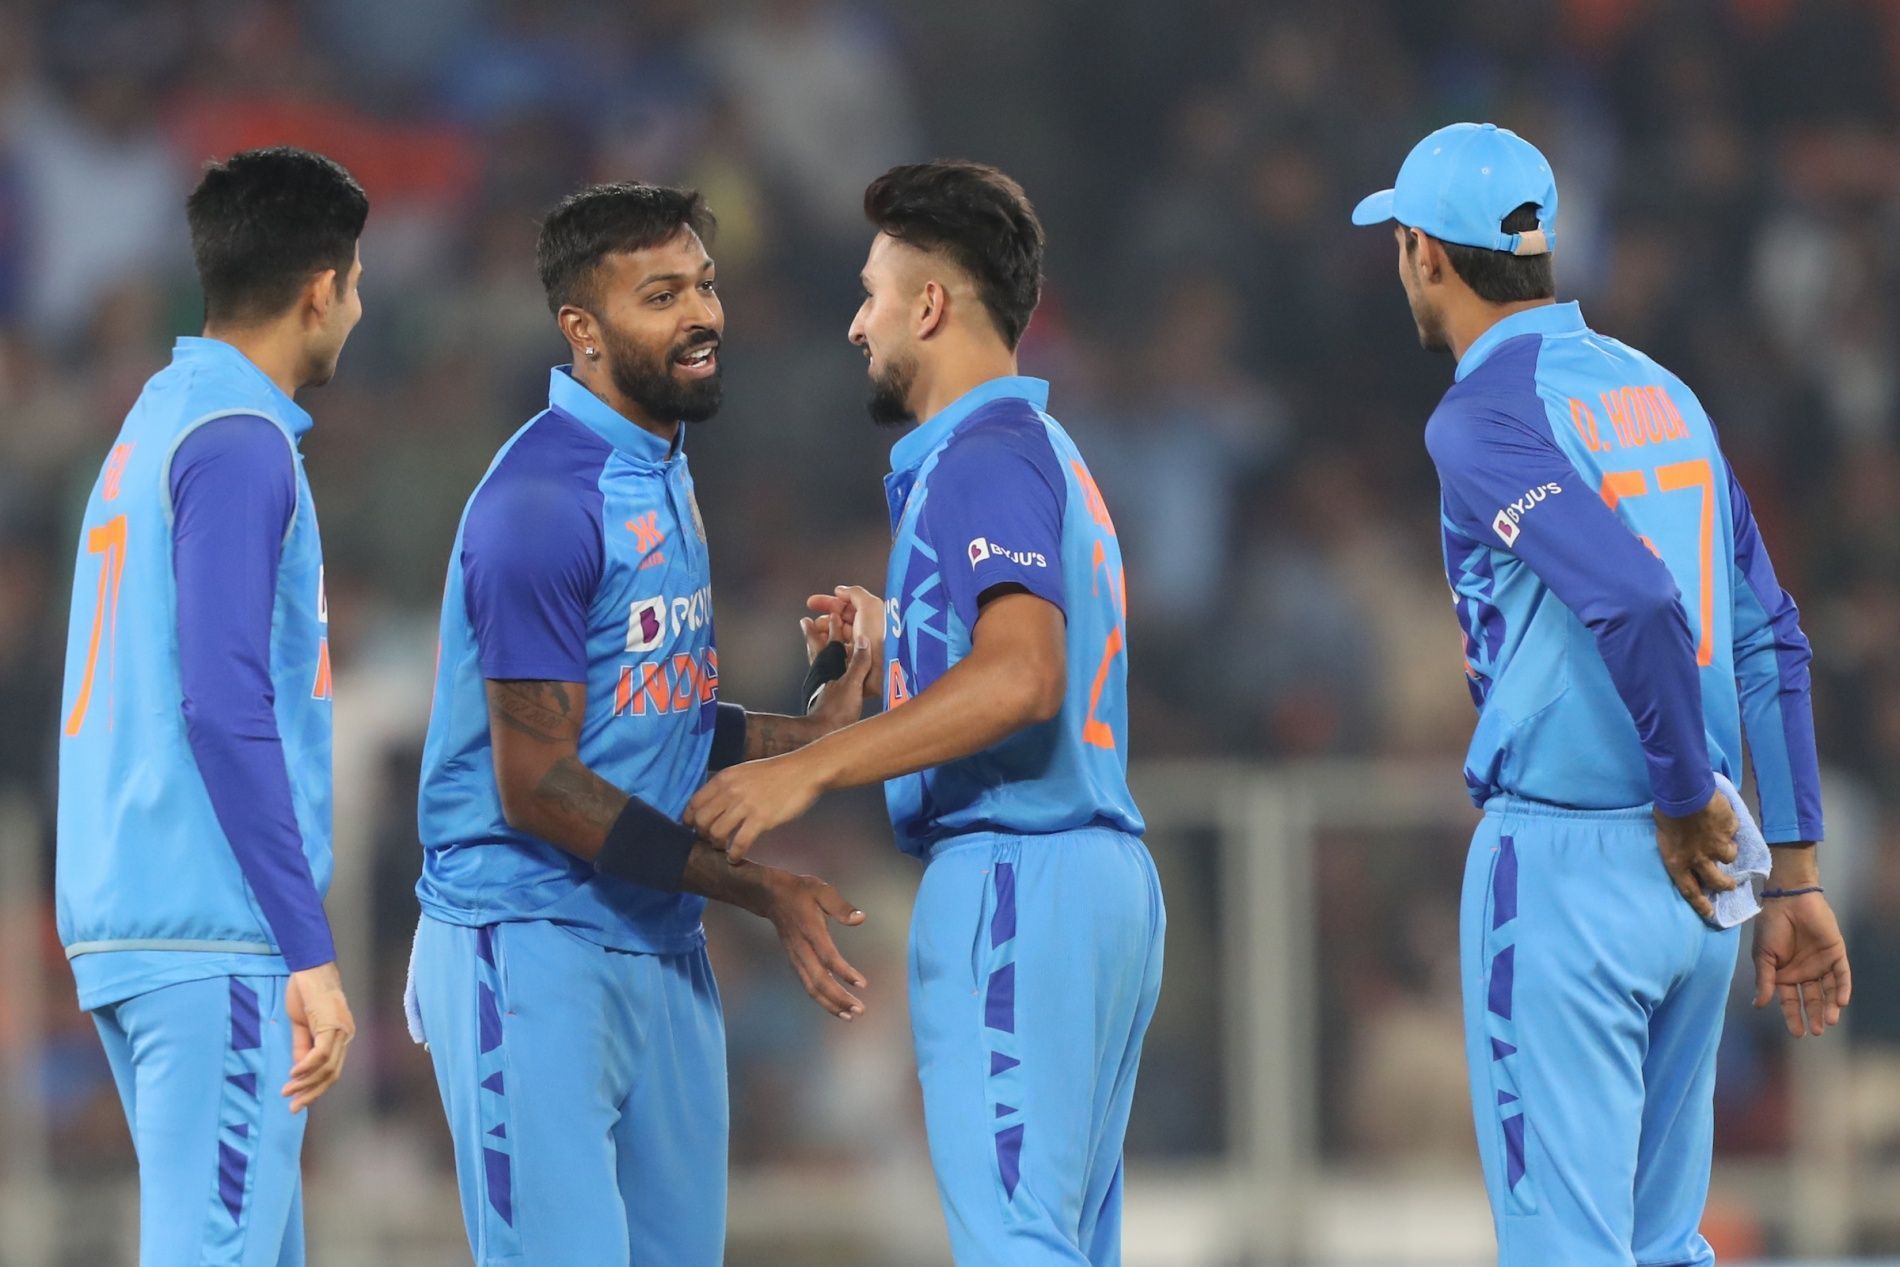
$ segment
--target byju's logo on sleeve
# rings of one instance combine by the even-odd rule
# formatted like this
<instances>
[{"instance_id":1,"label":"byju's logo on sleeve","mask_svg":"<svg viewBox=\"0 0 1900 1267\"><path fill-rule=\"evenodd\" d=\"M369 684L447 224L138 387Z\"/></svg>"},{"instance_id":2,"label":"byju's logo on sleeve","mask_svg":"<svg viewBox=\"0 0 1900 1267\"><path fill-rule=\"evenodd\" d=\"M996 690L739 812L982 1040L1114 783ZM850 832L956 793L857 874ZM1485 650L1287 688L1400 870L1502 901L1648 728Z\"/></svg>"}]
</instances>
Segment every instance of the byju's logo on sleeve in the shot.
<instances>
[{"instance_id":1,"label":"byju's logo on sleeve","mask_svg":"<svg viewBox=\"0 0 1900 1267\"><path fill-rule=\"evenodd\" d=\"M658 648L665 639L667 600L663 595L653 598L638 600L631 603L626 650L633 653L649 652Z\"/></svg>"},{"instance_id":2,"label":"byju's logo on sleeve","mask_svg":"<svg viewBox=\"0 0 1900 1267\"><path fill-rule=\"evenodd\" d=\"M1030 552L1013 550L982 537L976 537L969 543L968 552L970 564L974 568L981 563L994 557L1007 559L1023 567L1047 568L1048 564L1047 556L1041 552Z\"/></svg>"},{"instance_id":3,"label":"byju's logo on sleeve","mask_svg":"<svg viewBox=\"0 0 1900 1267\"><path fill-rule=\"evenodd\" d=\"M1508 548L1513 546L1521 532L1520 521L1537 504L1549 497L1559 494L1562 490L1559 484L1552 482L1528 490L1524 496L1499 511L1492 522L1493 530Z\"/></svg>"}]
</instances>

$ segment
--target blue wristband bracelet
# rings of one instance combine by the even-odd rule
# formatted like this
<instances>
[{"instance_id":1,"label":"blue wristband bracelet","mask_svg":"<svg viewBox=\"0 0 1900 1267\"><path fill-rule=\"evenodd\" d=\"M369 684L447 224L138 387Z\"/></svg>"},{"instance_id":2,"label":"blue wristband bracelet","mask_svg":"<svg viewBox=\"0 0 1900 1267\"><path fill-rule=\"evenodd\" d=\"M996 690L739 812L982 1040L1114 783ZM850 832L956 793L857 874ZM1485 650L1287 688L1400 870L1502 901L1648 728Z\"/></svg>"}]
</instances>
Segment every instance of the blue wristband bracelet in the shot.
<instances>
[{"instance_id":1,"label":"blue wristband bracelet","mask_svg":"<svg viewBox=\"0 0 1900 1267\"><path fill-rule=\"evenodd\" d=\"M1816 894L1824 892L1823 886L1818 885L1788 889L1773 889L1765 890L1761 896L1765 899L1794 897L1809 894Z\"/></svg>"}]
</instances>

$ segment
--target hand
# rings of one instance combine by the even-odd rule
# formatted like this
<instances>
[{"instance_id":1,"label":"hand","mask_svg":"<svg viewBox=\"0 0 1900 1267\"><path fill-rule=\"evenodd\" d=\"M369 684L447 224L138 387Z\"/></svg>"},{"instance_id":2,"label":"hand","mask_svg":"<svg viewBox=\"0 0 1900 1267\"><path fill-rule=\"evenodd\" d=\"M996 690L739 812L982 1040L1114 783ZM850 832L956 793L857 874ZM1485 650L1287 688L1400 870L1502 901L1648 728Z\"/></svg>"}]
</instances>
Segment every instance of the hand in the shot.
<instances>
[{"instance_id":1,"label":"hand","mask_svg":"<svg viewBox=\"0 0 1900 1267\"><path fill-rule=\"evenodd\" d=\"M691 800L682 819L711 847L725 852L733 865L741 862L761 835L806 813L824 789L806 750L729 767L710 779Z\"/></svg>"},{"instance_id":2,"label":"hand","mask_svg":"<svg viewBox=\"0 0 1900 1267\"><path fill-rule=\"evenodd\" d=\"M866 689L866 683L874 680L873 669L877 662L867 642L861 638L856 644L842 676L820 688L806 716L815 723L818 737L850 725L860 719L867 696L875 692Z\"/></svg>"},{"instance_id":3,"label":"hand","mask_svg":"<svg viewBox=\"0 0 1900 1267\"><path fill-rule=\"evenodd\" d=\"M831 595L811 595L806 602L809 609L835 621L832 637L851 646L861 635L868 644L873 665L884 662L884 637L886 625L886 605L881 598L862 586L838 586ZM867 677L865 684L865 698L880 698L882 694L882 678L881 674ZM813 635L807 630L808 650Z\"/></svg>"},{"instance_id":4,"label":"hand","mask_svg":"<svg viewBox=\"0 0 1900 1267\"><path fill-rule=\"evenodd\" d=\"M290 1112L299 1113L326 1092L337 1080L343 1068L347 1048L357 1029L342 988L338 967L334 962L291 974L286 991L286 1010L292 1026L293 1066L282 1094L291 1099Z\"/></svg>"},{"instance_id":5,"label":"hand","mask_svg":"<svg viewBox=\"0 0 1900 1267\"><path fill-rule=\"evenodd\" d=\"M1844 941L1835 916L1824 895L1818 892L1783 898L1767 898L1754 922L1755 1007L1763 1007L1779 992L1784 1020L1792 1036L1818 1035L1839 1022L1841 1010L1851 1001L1851 974ZM1775 860L1769 883L1770 891L1818 887L1819 880L1813 848L1774 847Z\"/></svg>"},{"instance_id":6,"label":"hand","mask_svg":"<svg viewBox=\"0 0 1900 1267\"><path fill-rule=\"evenodd\" d=\"M769 896L762 914L772 922L792 964L810 997L831 1013L848 1022L864 1012L864 1004L845 987L845 983L863 990L868 982L839 952L828 929L831 919L852 928L865 922L865 914L843 898L832 885L814 876L796 875L771 868L762 868Z\"/></svg>"},{"instance_id":7,"label":"hand","mask_svg":"<svg viewBox=\"0 0 1900 1267\"><path fill-rule=\"evenodd\" d=\"M1733 807L1718 788L1700 811L1679 818L1655 812L1658 848L1667 871L1681 896L1705 919L1713 919L1714 907L1709 893L1734 890L1737 882L1722 869L1722 864L1733 862L1738 854L1735 836L1739 824Z\"/></svg>"}]
</instances>

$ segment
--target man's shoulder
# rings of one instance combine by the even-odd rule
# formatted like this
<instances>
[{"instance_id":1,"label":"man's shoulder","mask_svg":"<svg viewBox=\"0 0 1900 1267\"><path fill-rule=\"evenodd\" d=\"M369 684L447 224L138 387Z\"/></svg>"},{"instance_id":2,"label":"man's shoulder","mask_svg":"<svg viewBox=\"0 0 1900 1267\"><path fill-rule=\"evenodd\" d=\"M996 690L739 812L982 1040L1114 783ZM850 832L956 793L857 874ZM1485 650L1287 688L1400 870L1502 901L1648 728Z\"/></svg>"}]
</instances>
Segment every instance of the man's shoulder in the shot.
<instances>
[{"instance_id":1,"label":"man's shoulder","mask_svg":"<svg viewBox=\"0 0 1900 1267\"><path fill-rule=\"evenodd\" d=\"M470 497L467 528L522 532L541 530L557 525L598 524L602 510L601 478L612 450L603 438L551 409L529 419L499 451L485 476Z\"/></svg>"}]
</instances>

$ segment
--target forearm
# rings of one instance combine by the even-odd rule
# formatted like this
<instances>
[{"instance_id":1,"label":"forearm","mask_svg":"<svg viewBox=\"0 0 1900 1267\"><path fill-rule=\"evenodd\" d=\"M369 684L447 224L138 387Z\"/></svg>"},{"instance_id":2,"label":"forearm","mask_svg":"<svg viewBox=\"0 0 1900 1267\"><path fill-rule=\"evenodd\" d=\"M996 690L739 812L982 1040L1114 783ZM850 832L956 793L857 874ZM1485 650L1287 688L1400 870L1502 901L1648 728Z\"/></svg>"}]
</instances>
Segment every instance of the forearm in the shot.
<instances>
[{"instance_id":1,"label":"forearm","mask_svg":"<svg viewBox=\"0 0 1900 1267\"><path fill-rule=\"evenodd\" d=\"M1817 851L1811 841L1783 845L1772 845L1770 849L1772 861L1768 887L1771 892L1818 886L1820 882Z\"/></svg>"},{"instance_id":2,"label":"forearm","mask_svg":"<svg viewBox=\"0 0 1900 1267\"><path fill-rule=\"evenodd\" d=\"M1665 604L1641 602L1594 629L1600 650L1618 694L1629 711L1644 749L1652 794L1658 811L1678 817L1699 811L1714 793L1713 766L1708 753L1695 648L1681 605L1673 600Z\"/></svg>"},{"instance_id":3,"label":"forearm","mask_svg":"<svg viewBox=\"0 0 1900 1267\"><path fill-rule=\"evenodd\" d=\"M748 861L733 863L724 855L700 842L693 846L682 877L682 890L736 907L762 917L766 915L774 870Z\"/></svg>"},{"instance_id":4,"label":"forearm","mask_svg":"<svg viewBox=\"0 0 1900 1267\"><path fill-rule=\"evenodd\" d=\"M1043 718L1038 714L1036 685L1021 671L1001 659L972 657L955 665L926 690L902 705L817 739L804 755L818 766L822 788L830 790L873 784L982 752Z\"/></svg>"},{"instance_id":5,"label":"forearm","mask_svg":"<svg viewBox=\"0 0 1900 1267\"><path fill-rule=\"evenodd\" d=\"M826 732L816 718L747 712L743 761L752 761L787 754L811 744Z\"/></svg>"},{"instance_id":6,"label":"forearm","mask_svg":"<svg viewBox=\"0 0 1900 1267\"><path fill-rule=\"evenodd\" d=\"M510 825L591 863L597 858L611 829L632 799L573 755L561 755L550 764L524 796L504 797L504 808Z\"/></svg>"},{"instance_id":7,"label":"forearm","mask_svg":"<svg viewBox=\"0 0 1900 1267\"><path fill-rule=\"evenodd\" d=\"M290 969L297 971L333 961L336 954L330 928L302 845L281 744L273 721L237 728L230 718L208 718L188 701L186 709L187 738L226 840Z\"/></svg>"}]
</instances>

